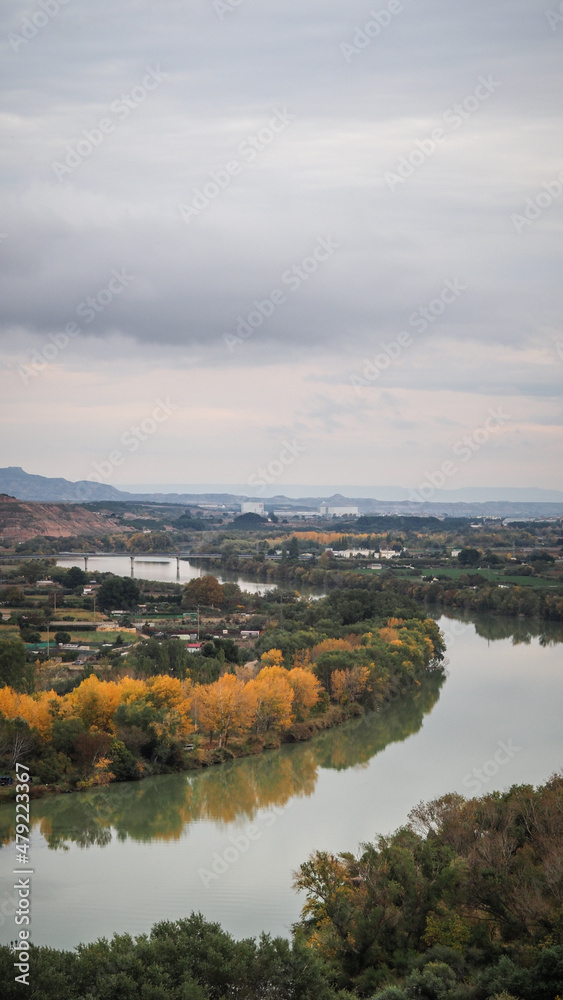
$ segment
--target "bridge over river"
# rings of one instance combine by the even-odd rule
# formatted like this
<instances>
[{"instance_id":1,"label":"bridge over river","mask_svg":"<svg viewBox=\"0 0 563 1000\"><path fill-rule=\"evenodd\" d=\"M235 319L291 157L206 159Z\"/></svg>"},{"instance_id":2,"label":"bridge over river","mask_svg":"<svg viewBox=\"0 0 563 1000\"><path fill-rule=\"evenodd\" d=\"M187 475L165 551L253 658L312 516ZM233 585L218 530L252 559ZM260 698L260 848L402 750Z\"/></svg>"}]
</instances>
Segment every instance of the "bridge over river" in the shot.
<instances>
[{"instance_id":1,"label":"bridge over river","mask_svg":"<svg viewBox=\"0 0 563 1000\"><path fill-rule=\"evenodd\" d=\"M220 553L180 552L140 552L68 552L57 553L57 558L84 559L84 566L86 573L88 569L88 560L92 558L120 558L129 557L131 562L131 574L133 575L135 559L152 560L164 559L168 561L176 559L178 573L181 560L214 560L222 558Z\"/></svg>"},{"instance_id":2,"label":"bridge over river","mask_svg":"<svg viewBox=\"0 0 563 1000\"><path fill-rule=\"evenodd\" d=\"M56 553L46 554L40 553L34 554L0 555L0 562L20 562L32 560L64 559L84 560L84 568L87 573L89 560L95 558L129 558L131 562L131 575L133 575L135 559L152 560L164 560L169 561L176 559L177 573L179 573L180 560L214 560L221 559L221 553L179 551L157 552L153 551L147 552L140 551L108 552L91 551L85 552L60 551Z\"/></svg>"}]
</instances>

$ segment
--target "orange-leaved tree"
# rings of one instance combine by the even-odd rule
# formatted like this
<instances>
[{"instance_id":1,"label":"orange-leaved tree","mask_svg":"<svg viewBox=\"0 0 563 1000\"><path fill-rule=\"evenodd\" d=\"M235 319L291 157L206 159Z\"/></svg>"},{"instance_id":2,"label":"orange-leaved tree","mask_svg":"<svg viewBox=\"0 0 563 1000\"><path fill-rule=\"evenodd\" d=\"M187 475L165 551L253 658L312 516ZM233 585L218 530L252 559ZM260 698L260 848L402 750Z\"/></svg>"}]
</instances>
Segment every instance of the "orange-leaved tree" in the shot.
<instances>
[{"instance_id":1,"label":"orange-leaved tree","mask_svg":"<svg viewBox=\"0 0 563 1000\"><path fill-rule=\"evenodd\" d=\"M292 668L301 668L310 670L312 666L311 650L308 648L297 650L292 659Z\"/></svg>"},{"instance_id":2,"label":"orange-leaved tree","mask_svg":"<svg viewBox=\"0 0 563 1000\"><path fill-rule=\"evenodd\" d=\"M162 725L166 731L177 732L180 737L185 738L192 732L194 727L190 712L192 702L193 692L191 681L184 681L164 675L158 675L147 680L146 685L148 689L147 699L158 709L166 713Z\"/></svg>"},{"instance_id":3,"label":"orange-leaved tree","mask_svg":"<svg viewBox=\"0 0 563 1000\"><path fill-rule=\"evenodd\" d=\"M118 681L100 681L95 675L91 675L75 689L63 698L62 711L63 716L78 716L87 728L93 727L108 733L115 733L114 718L116 710L122 703L131 702L146 695L148 689L145 681L137 680L126 677Z\"/></svg>"},{"instance_id":4,"label":"orange-leaved tree","mask_svg":"<svg viewBox=\"0 0 563 1000\"><path fill-rule=\"evenodd\" d=\"M271 666L262 668L255 680L248 683L246 687L251 690L255 701L255 710L256 726L258 731L266 731L272 728L283 728L289 726L293 720L292 713L292 707L294 699L294 692L288 678L288 671L278 666Z\"/></svg>"},{"instance_id":5,"label":"orange-leaved tree","mask_svg":"<svg viewBox=\"0 0 563 1000\"><path fill-rule=\"evenodd\" d=\"M370 674L368 666L355 665L351 670L335 670L332 674L331 680L332 688L332 697L333 701L343 704L350 701L358 701L366 689Z\"/></svg>"},{"instance_id":6,"label":"orange-leaved tree","mask_svg":"<svg viewBox=\"0 0 563 1000\"><path fill-rule=\"evenodd\" d=\"M353 647L350 641L343 639L329 638L322 641L314 646L311 652L312 661L315 661L321 653L340 651L351 651Z\"/></svg>"},{"instance_id":7,"label":"orange-leaved tree","mask_svg":"<svg viewBox=\"0 0 563 1000\"><path fill-rule=\"evenodd\" d=\"M262 664L266 667L278 666L283 668L283 654L281 650L274 648L263 653L260 658Z\"/></svg>"},{"instance_id":8,"label":"orange-leaved tree","mask_svg":"<svg viewBox=\"0 0 563 1000\"><path fill-rule=\"evenodd\" d=\"M0 714L7 719L14 719L21 718L33 729L37 730L44 740L48 740L51 732L53 717L51 711L51 703L57 701L56 691L41 692L33 696L16 692L8 686L0 688Z\"/></svg>"},{"instance_id":9,"label":"orange-leaved tree","mask_svg":"<svg viewBox=\"0 0 563 1000\"><path fill-rule=\"evenodd\" d=\"M93 673L68 695L63 699L62 712L65 716L77 716L88 729L92 727L107 732L113 732L113 717L120 701L117 685L113 682L101 682Z\"/></svg>"},{"instance_id":10,"label":"orange-leaved tree","mask_svg":"<svg viewBox=\"0 0 563 1000\"><path fill-rule=\"evenodd\" d=\"M299 721L303 721L308 715L312 707L318 702L321 686L316 676L309 670L299 667L295 667L287 672L287 678L294 692L294 698L292 707L295 718Z\"/></svg>"},{"instance_id":11,"label":"orange-leaved tree","mask_svg":"<svg viewBox=\"0 0 563 1000\"><path fill-rule=\"evenodd\" d=\"M396 628L391 626L387 626L379 629L379 634L382 639L386 642L392 644L400 644L399 633Z\"/></svg>"},{"instance_id":12,"label":"orange-leaved tree","mask_svg":"<svg viewBox=\"0 0 563 1000\"><path fill-rule=\"evenodd\" d=\"M250 684L245 684L233 674L225 674L213 683L197 686L194 691L193 704L194 713L199 727L209 735L210 742L217 733L219 740L219 746L225 746L230 735L236 732L245 732L251 727L254 716L254 699Z\"/></svg>"}]
</instances>

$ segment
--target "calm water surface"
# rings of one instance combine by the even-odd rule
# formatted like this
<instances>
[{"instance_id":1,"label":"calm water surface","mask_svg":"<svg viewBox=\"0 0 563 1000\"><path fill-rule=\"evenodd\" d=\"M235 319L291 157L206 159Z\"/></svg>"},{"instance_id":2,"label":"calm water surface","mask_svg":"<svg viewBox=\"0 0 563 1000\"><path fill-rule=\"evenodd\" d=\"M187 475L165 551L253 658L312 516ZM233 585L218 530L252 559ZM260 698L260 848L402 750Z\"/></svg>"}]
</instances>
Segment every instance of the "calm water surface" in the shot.
<instances>
[{"instance_id":1,"label":"calm water surface","mask_svg":"<svg viewBox=\"0 0 563 1000\"><path fill-rule=\"evenodd\" d=\"M467 795L525 782L538 783L563 766L561 741L562 677L562 629L534 627L525 622L479 619L474 624L441 618L448 642L448 676L429 676L416 695L399 700L381 715L374 714L317 737L314 741L209 770L162 777L38 801L32 806L32 934L34 942L65 948L117 932L144 933L158 920L180 918L195 909L240 937L265 931L286 936L304 901L291 889L291 874L313 849L356 850L361 842L398 828L416 803L454 790ZM12 889L14 805L0 807L2 893L0 901L0 941L14 938ZM507 748L500 765L493 760L501 741Z\"/></svg>"},{"instance_id":2,"label":"calm water surface","mask_svg":"<svg viewBox=\"0 0 563 1000\"><path fill-rule=\"evenodd\" d=\"M277 584L252 581L232 573L219 574L209 568L204 561L192 563L188 560L180 560L177 566L176 558L153 557L149 554L135 557L131 574L131 558L127 555L88 557L88 571L107 572L122 576L132 576L137 579L153 581L184 584L194 579L212 572L216 576L220 583L237 582L242 589L252 593L262 594L276 588ZM75 566L84 569L84 559L69 557L57 559L57 566L68 568Z\"/></svg>"}]
</instances>

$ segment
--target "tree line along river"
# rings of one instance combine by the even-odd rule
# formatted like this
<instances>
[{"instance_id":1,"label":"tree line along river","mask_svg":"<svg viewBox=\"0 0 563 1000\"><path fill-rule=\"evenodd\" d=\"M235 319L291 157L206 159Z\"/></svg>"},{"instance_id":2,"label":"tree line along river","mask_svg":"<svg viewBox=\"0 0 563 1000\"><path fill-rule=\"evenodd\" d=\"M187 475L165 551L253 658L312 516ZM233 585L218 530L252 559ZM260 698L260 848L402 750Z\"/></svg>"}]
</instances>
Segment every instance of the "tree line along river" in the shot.
<instances>
[{"instance_id":1,"label":"tree line along river","mask_svg":"<svg viewBox=\"0 0 563 1000\"><path fill-rule=\"evenodd\" d=\"M34 801L31 808L32 938L35 943L65 948L117 932L142 933L162 918L173 920L198 910L239 937L267 932L286 935L303 902L291 889L292 873L313 849L354 852L360 843L400 827L415 804L454 790L469 797L518 783L540 783L563 765L560 734L562 691L561 626L509 620L438 618L447 640L447 677L429 676L417 691L396 701L385 712L367 714L310 741L199 772L188 772ZM0 942L7 943L14 937L13 845L15 808L13 802L0 807L2 892L0 898Z\"/></svg>"}]
</instances>

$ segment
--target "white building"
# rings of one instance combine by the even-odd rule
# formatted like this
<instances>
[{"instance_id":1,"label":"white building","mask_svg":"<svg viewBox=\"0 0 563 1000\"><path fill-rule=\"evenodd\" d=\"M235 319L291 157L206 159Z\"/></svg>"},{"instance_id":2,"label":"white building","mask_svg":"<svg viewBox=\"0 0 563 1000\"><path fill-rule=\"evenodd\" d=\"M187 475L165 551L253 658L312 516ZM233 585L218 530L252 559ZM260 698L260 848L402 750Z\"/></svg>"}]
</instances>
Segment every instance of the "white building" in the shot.
<instances>
[{"instance_id":1,"label":"white building","mask_svg":"<svg viewBox=\"0 0 563 1000\"><path fill-rule=\"evenodd\" d=\"M330 506L326 504L322 504L319 509L319 514L322 516L336 517L357 516L359 515L359 508L356 506Z\"/></svg>"},{"instance_id":2,"label":"white building","mask_svg":"<svg viewBox=\"0 0 563 1000\"><path fill-rule=\"evenodd\" d=\"M355 549L337 550L333 550L333 556L337 558L353 558L358 556L365 558L374 558L374 551L369 549L361 548L357 548Z\"/></svg>"},{"instance_id":3,"label":"white building","mask_svg":"<svg viewBox=\"0 0 563 1000\"><path fill-rule=\"evenodd\" d=\"M288 509L279 509L274 511L274 515L280 518L315 518L319 517L319 513L316 511Z\"/></svg>"},{"instance_id":4,"label":"white building","mask_svg":"<svg viewBox=\"0 0 563 1000\"><path fill-rule=\"evenodd\" d=\"M251 501L241 503L241 514L251 513L256 514L260 516L264 516L264 510L265 510L263 502L249 502Z\"/></svg>"}]
</instances>

